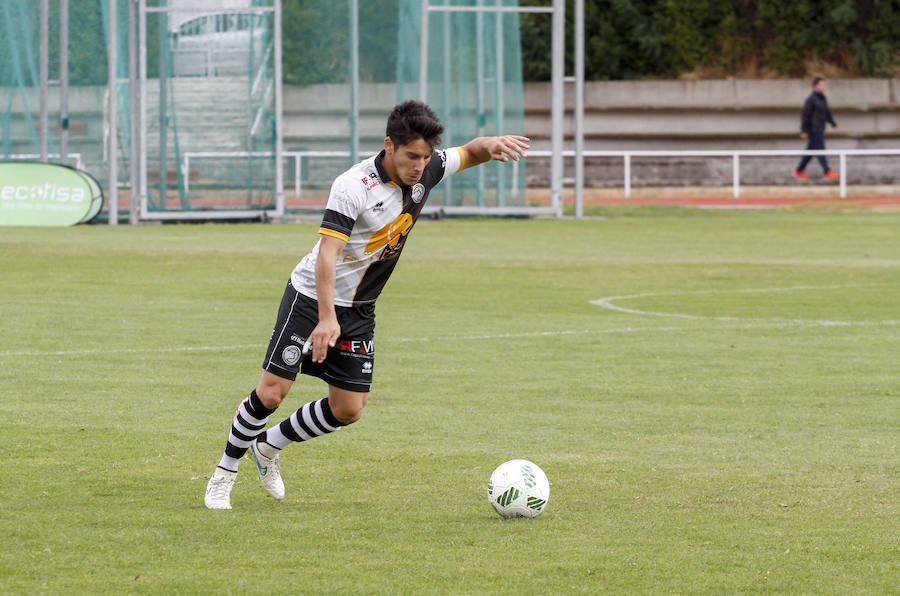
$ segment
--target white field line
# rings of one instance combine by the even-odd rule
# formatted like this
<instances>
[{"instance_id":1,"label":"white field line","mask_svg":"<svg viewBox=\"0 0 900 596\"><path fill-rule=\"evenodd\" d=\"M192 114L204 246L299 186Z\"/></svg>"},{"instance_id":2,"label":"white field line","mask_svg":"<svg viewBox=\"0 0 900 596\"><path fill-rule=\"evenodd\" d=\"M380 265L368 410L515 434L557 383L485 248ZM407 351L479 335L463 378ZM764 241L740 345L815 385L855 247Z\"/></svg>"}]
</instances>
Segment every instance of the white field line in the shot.
<instances>
[{"instance_id":1,"label":"white field line","mask_svg":"<svg viewBox=\"0 0 900 596\"><path fill-rule=\"evenodd\" d=\"M895 284L855 284L850 285L804 286L727 290L707 290L662 292L656 293L652 292L628 295L606 297L589 301L595 305L606 309L628 314L698 320L705 320L731 322L779 323L786 324L829 326L872 326L895 325L900 323L896 320L868 321L852 321L809 319L793 319L778 317L760 318L724 316L715 316L693 315L684 313L652 311L624 307L613 303L618 301L651 297L714 294L765 293L779 292L824 290L869 287L891 286Z\"/></svg>"},{"instance_id":2,"label":"white field line","mask_svg":"<svg viewBox=\"0 0 900 596\"><path fill-rule=\"evenodd\" d=\"M418 337L396 338L384 341L400 343L425 342L468 341L486 340L594 334L631 333L684 330L684 327L651 327L630 327L592 330L588 329L514 333L487 334L435 337ZM113 354L157 353L197 352L212 351L226 351L250 349L265 350L266 344L262 342L258 344L216 346L180 346L161 348L97 349L38 351L14 351L0 352L0 357L53 356L71 356Z\"/></svg>"},{"instance_id":3,"label":"white field line","mask_svg":"<svg viewBox=\"0 0 900 596\"><path fill-rule=\"evenodd\" d=\"M212 351L225 351L255 348L260 348L260 344L247 345L205 346L179 346L163 348L139 348L105 349L60 350L48 351L14 351L0 352L0 357L25 356L89 355L100 354L122 354L155 353L193 352Z\"/></svg>"},{"instance_id":4,"label":"white field line","mask_svg":"<svg viewBox=\"0 0 900 596\"><path fill-rule=\"evenodd\" d=\"M733 290L709 290L653 293L644 293L609 297L592 300L592 304L611 310L629 314L697 320L718 321L739 324L726 326L744 328L794 326L800 325L813 326L874 326L897 325L900 321L893 320L877 321L842 321L775 318L743 318L724 316L706 316L637 310L615 305L615 301L648 297L700 294L755 293L851 288L858 287L890 286L894 284L862 284L860 285L810 286ZM610 329L586 329L539 331L516 333L476 334L453 336L392 338L386 341L401 343L471 341L477 341L584 335L631 334L696 330L696 327L671 326L649 326L637 327L630 326ZM249 349L264 350L265 343L249 344L214 346L180 346L157 348L92 349L39 351L12 351L0 352L0 357L25 357L70 356L114 354L201 352L245 350Z\"/></svg>"},{"instance_id":5,"label":"white field line","mask_svg":"<svg viewBox=\"0 0 900 596\"><path fill-rule=\"evenodd\" d=\"M673 326L647 326L645 327L626 327L606 329L591 329L489 334L431 337L411 337L390 339L386 342L409 343L478 341L585 335L630 334L686 331L695 330L699 327ZM213 346L179 346L163 348L127 349L99 349L36 351L14 351L0 352L0 358L11 357L30 357L134 354L138 353L151 354L250 350L264 350L265 344L256 344ZM735 319L704 317L696 317L685 315L686 318L724 320L741 324L724 326L728 328L784 327L802 325L812 326L895 325L898 321L865 322L845 322L778 319ZM639 311L634 311L638 314L655 314Z\"/></svg>"}]
</instances>

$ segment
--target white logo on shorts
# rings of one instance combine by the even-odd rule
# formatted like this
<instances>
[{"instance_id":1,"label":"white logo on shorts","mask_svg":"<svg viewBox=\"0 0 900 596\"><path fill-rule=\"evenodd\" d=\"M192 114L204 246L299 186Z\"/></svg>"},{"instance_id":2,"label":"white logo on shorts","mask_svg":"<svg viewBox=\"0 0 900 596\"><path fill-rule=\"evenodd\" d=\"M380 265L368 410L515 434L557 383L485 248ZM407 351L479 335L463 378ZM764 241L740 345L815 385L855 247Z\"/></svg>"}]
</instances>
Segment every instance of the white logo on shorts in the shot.
<instances>
[{"instance_id":1,"label":"white logo on shorts","mask_svg":"<svg viewBox=\"0 0 900 596\"><path fill-rule=\"evenodd\" d=\"M367 362L363 363L362 368L362 373L367 374L371 373L373 368L372 363L367 361Z\"/></svg>"},{"instance_id":2,"label":"white logo on shorts","mask_svg":"<svg viewBox=\"0 0 900 596\"><path fill-rule=\"evenodd\" d=\"M297 364L300 360L301 352L299 347L294 345L290 345L284 349L282 354L282 358L285 363L290 366Z\"/></svg>"}]
</instances>

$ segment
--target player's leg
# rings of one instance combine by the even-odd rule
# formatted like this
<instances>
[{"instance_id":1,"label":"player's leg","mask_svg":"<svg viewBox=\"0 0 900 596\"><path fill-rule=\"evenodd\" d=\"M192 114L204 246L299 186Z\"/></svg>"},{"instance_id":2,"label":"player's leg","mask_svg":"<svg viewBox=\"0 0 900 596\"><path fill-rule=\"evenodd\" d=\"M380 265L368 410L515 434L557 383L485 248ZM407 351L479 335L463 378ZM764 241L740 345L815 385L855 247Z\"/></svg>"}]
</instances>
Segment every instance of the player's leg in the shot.
<instances>
[{"instance_id":1,"label":"player's leg","mask_svg":"<svg viewBox=\"0 0 900 596\"><path fill-rule=\"evenodd\" d=\"M268 369L280 376L285 374L282 370L290 362L292 375L299 369L304 373L325 380L329 386L328 397L308 402L278 424L261 433L249 446L250 456L257 465L263 486L276 499L284 498L284 490L278 459L281 450L291 443L307 441L331 433L358 420L368 400L374 362L374 312L371 307L356 308L338 307L336 310L343 334L334 347L330 348L324 362L316 363L299 353L299 364L294 364L294 344L288 344L283 348L280 343L272 350L275 367ZM296 317L304 317L314 326L319 310L315 301L301 297L293 309ZM306 329L298 326L291 328L285 336L302 345L312 328ZM278 392L272 389L272 405L278 398Z\"/></svg>"},{"instance_id":2,"label":"player's leg","mask_svg":"<svg viewBox=\"0 0 900 596\"><path fill-rule=\"evenodd\" d=\"M253 440L264 431L270 415L275 411L289 391L293 383L292 380L279 377L267 371L263 371L257 386L247 399L240 404L235 414L224 453L217 467L233 472L237 472L240 459L244 456Z\"/></svg>"},{"instance_id":3,"label":"player's leg","mask_svg":"<svg viewBox=\"0 0 900 596\"><path fill-rule=\"evenodd\" d=\"M359 420L365 407L368 404L369 392L362 392L352 391L333 386L329 386L329 399L331 411L336 419L343 425L349 425Z\"/></svg>"},{"instance_id":4,"label":"player's leg","mask_svg":"<svg viewBox=\"0 0 900 596\"><path fill-rule=\"evenodd\" d=\"M374 365L374 311L369 307L358 309L345 307L336 309L343 333L334 346L329 349L324 362L316 363L309 358L303 358L301 365L301 372L324 379L329 385L328 397L306 403L289 417L259 436L251 453L257 452L268 458L276 457L277 452L293 442L303 442L335 431L358 420L367 402L372 380ZM314 303L309 308L317 309Z\"/></svg>"},{"instance_id":5,"label":"player's leg","mask_svg":"<svg viewBox=\"0 0 900 596\"><path fill-rule=\"evenodd\" d=\"M230 494L236 478L239 462L257 435L263 432L270 416L290 388L291 381L282 378L280 383L266 383L261 379L257 387L238 407L235 413L223 455L208 483L205 499L206 507L213 509L230 509ZM264 371L263 376L275 376ZM277 400L272 397L277 394L279 396ZM272 404L271 408L266 403Z\"/></svg>"},{"instance_id":6,"label":"player's leg","mask_svg":"<svg viewBox=\"0 0 900 596\"><path fill-rule=\"evenodd\" d=\"M256 388L256 392L263 404L268 408L275 409L279 406L290 390L293 384L294 380L282 377L265 370L264 369Z\"/></svg>"},{"instance_id":7,"label":"player's leg","mask_svg":"<svg viewBox=\"0 0 900 596\"><path fill-rule=\"evenodd\" d=\"M217 509L230 509L230 493L233 487L240 460L250 447L256 436L263 432L270 416L288 393L298 372L301 353L300 347L305 339L304 331L315 323L311 320L307 309L303 310L301 297L289 282L282 297L276 321L263 364L263 372L256 388L238 408L232 423L224 453L209 482L205 499L207 507ZM274 474L268 480L270 484L274 481L281 485L281 479Z\"/></svg>"},{"instance_id":8,"label":"player's leg","mask_svg":"<svg viewBox=\"0 0 900 596\"><path fill-rule=\"evenodd\" d=\"M358 420L368 400L368 393L355 392L329 385L329 393L328 397L306 403L289 417L266 431L258 437L254 448L267 458L277 457L278 452L294 442L304 442L336 431Z\"/></svg>"},{"instance_id":9,"label":"player's leg","mask_svg":"<svg viewBox=\"0 0 900 596\"><path fill-rule=\"evenodd\" d=\"M280 472L279 455L281 450L294 442L304 442L333 432L358 420L368 399L368 393L353 392L334 387L329 387L329 397L306 403L289 417L258 436L250 445L249 451L251 459L256 463L263 486L275 499L283 499L285 492L284 485Z\"/></svg>"},{"instance_id":10,"label":"player's leg","mask_svg":"<svg viewBox=\"0 0 900 596\"><path fill-rule=\"evenodd\" d=\"M258 449L257 438L266 431L262 427L248 442L245 451L249 453L251 460L256 464L261 483L266 490L275 498L281 500L284 496L285 492L283 480L280 473L280 467L277 453L269 457L264 456ZM260 396L262 402L273 411L280 404L291 388L293 381L279 376L267 371L263 371L255 392Z\"/></svg>"},{"instance_id":11,"label":"player's leg","mask_svg":"<svg viewBox=\"0 0 900 596\"><path fill-rule=\"evenodd\" d=\"M302 346L316 323L318 315L316 302L300 294L288 283L263 365L264 370L257 387L257 392L266 406L274 409L279 405L290 389L299 371L303 359ZM284 497L285 491L283 480L281 476L278 454L259 449L258 436L265 436L261 429L248 443L247 448L250 457L256 465L261 484L271 496L279 500Z\"/></svg>"}]
</instances>

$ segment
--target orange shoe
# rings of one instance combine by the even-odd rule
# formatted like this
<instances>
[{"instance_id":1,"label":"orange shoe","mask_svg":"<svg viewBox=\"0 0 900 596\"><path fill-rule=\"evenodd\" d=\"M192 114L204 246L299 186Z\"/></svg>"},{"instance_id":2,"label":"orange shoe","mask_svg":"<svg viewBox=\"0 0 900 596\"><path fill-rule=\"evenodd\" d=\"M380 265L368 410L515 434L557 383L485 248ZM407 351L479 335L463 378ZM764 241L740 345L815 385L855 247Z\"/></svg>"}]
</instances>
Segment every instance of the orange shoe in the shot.
<instances>
[{"instance_id":1,"label":"orange shoe","mask_svg":"<svg viewBox=\"0 0 900 596\"><path fill-rule=\"evenodd\" d=\"M795 170L793 173L793 176L803 181L810 181L810 178L803 172L799 170Z\"/></svg>"},{"instance_id":2,"label":"orange shoe","mask_svg":"<svg viewBox=\"0 0 900 596\"><path fill-rule=\"evenodd\" d=\"M824 178L832 180L839 180L840 176L835 172L833 170L829 170L824 173Z\"/></svg>"}]
</instances>

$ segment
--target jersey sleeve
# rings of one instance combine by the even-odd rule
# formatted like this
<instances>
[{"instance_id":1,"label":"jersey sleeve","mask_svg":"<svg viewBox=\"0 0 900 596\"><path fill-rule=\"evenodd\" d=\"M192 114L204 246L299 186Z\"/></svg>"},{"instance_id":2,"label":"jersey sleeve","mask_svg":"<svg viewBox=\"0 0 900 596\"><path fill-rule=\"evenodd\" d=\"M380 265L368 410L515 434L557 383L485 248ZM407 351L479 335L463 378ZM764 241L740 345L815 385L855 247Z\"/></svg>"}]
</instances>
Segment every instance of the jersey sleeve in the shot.
<instances>
[{"instance_id":1,"label":"jersey sleeve","mask_svg":"<svg viewBox=\"0 0 900 596\"><path fill-rule=\"evenodd\" d=\"M449 176L458 172L466 167L464 149L458 146L439 151L438 154L444 167L444 171L441 180L445 179Z\"/></svg>"},{"instance_id":2,"label":"jersey sleeve","mask_svg":"<svg viewBox=\"0 0 900 596\"><path fill-rule=\"evenodd\" d=\"M355 222L361 211L365 202L365 191L357 181L344 176L339 176L332 185L322 222L319 229L320 234L331 236L348 241Z\"/></svg>"}]
</instances>

